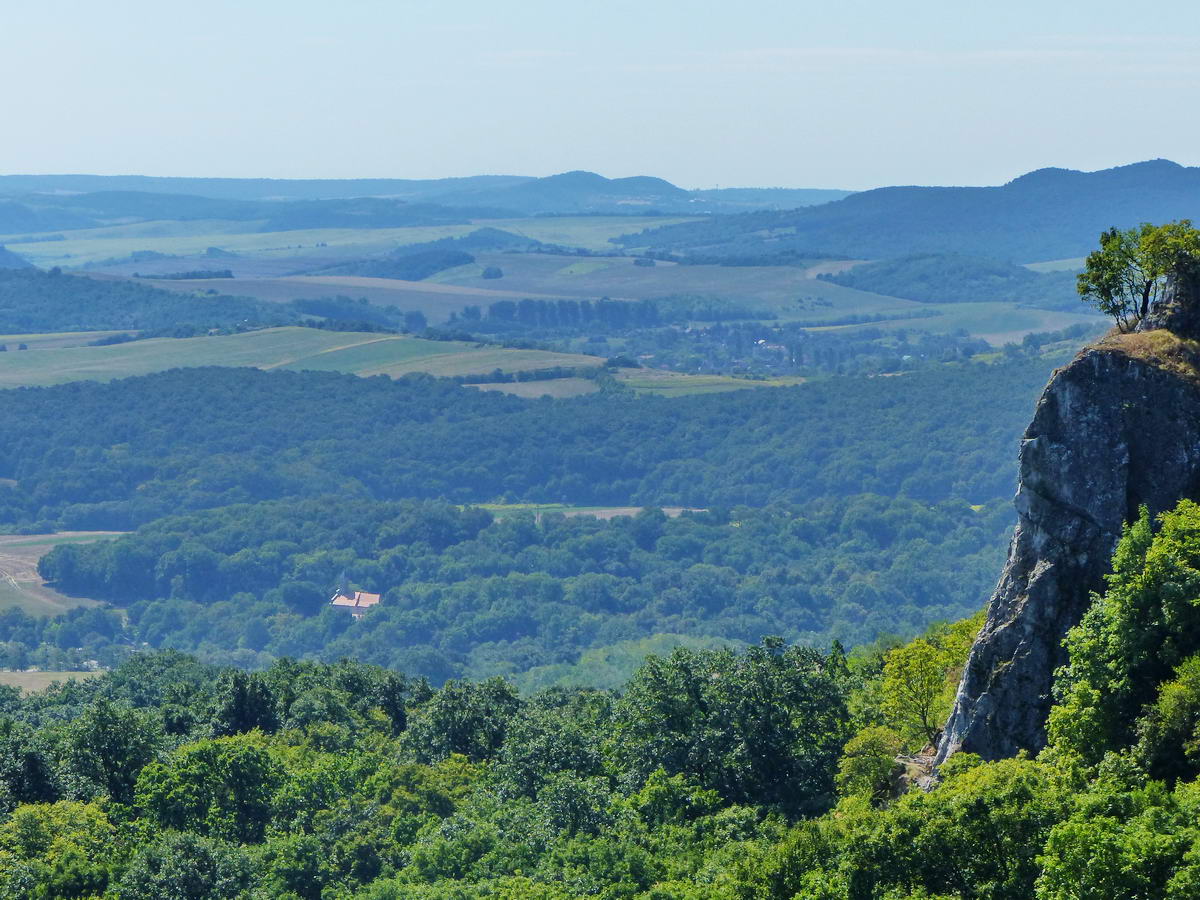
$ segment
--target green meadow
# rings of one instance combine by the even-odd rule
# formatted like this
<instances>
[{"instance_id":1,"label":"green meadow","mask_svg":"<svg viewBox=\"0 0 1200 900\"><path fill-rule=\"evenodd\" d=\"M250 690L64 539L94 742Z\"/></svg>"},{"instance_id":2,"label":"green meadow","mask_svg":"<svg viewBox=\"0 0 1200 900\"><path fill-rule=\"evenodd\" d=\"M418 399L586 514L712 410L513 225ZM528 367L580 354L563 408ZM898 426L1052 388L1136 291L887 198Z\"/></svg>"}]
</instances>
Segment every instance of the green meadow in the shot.
<instances>
[{"instance_id":1,"label":"green meadow","mask_svg":"<svg viewBox=\"0 0 1200 900\"><path fill-rule=\"evenodd\" d=\"M599 357L542 351L508 349L457 342L430 341L401 335L362 333L343 333L298 327L282 327L238 334L180 339L161 338L100 347L80 346L0 353L0 387L48 385L80 380L106 380L178 368L216 365L255 367L265 369L316 369L363 375L387 375L395 377L417 372L446 376L490 373L495 370L512 373L552 367L593 367L604 362Z\"/></svg>"},{"instance_id":2,"label":"green meadow","mask_svg":"<svg viewBox=\"0 0 1200 900\"><path fill-rule=\"evenodd\" d=\"M756 379L719 375L693 375L662 371L642 370L624 370L616 377L622 384L640 394L652 394L669 397L708 393L719 393L756 388L790 386L806 382L804 377L781 377Z\"/></svg>"},{"instance_id":3,"label":"green meadow","mask_svg":"<svg viewBox=\"0 0 1200 900\"><path fill-rule=\"evenodd\" d=\"M96 605L96 601L62 594L44 583L37 570L37 561L56 546L66 543L80 543L106 539L112 536L113 532L68 532L58 534L26 535L0 535L0 610L16 607L32 615L58 615L76 606Z\"/></svg>"},{"instance_id":4,"label":"green meadow","mask_svg":"<svg viewBox=\"0 0 1200 900\"><path fill-rule=\"evenodd\" d=\"M560 378L555 379L519 382L507 382L476 384L470 385L481 390L497 391L527 398L535 398L546 396L557 398L564 398L582 396L598 392L599 388L595 380L584 378Z\"/></svg>"}]
</instances>

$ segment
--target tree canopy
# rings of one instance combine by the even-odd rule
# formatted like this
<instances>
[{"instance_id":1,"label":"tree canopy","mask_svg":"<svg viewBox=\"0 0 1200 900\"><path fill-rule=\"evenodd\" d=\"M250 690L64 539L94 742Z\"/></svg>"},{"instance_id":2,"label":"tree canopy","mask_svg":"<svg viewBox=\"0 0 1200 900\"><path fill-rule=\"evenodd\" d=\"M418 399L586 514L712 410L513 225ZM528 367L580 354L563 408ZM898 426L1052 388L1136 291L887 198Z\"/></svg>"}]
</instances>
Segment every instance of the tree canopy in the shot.
<instances>
[{"instance_id":1,"label":"tree canopy","mask_svg":"<svg viewBox=\"0 0 1200 900\"><path fill-rule=\"evenodd\" d=\"M1153 303L1160 298L1170 278L1188 267L1200 263L1200 231L1193 227L1189 219L1161 225L1142 223L1139 227L1125 230L1109 229L1100 236L1100 248L1087 255L1084 271L1078 276L1077 289L1083 300L1094 305L1102 312L1113 317L1122 331L1129 331L1136 322L1145 317Z\"/></svg>"},{"instance_id":2,"label":"tree canopy","mask_svg":"<svg viewBox=\"0 0 1200 900\"><path fill-rule=\"evenodd\" d=\"M1140 655L1104 648L1115 627L1149 623L1148 652L1186 638L1195 625L1170 617L1173 580L1191 566L1197 508L1184 507L1156 533L1130 533L1113 582L1122 599L1104 600L1071 638L1073 672L1063 673L1068 687L1096 671L1146 677L1148 707L1134 735L1094 735L1110 752L1096 765L1059 745L1041 756L986 763L963 753L945 763L935 791L916 790L897 757L926 740L911 710L889 698L899 662L919 658L928 693L955 680L979 618L932 628L909 646L886 640L844 655L767 640L742 652L681 650L648 660L620 691L558 688L524 695L501 679L450 682L442 688L367 664L279 661L260 674L220 670L175 652L140 653L102 676L26 696L0 695L0 898L384 900L933 900L1107 900L1130 897L1190 900L1200 887L1200 794L1194 765L1171 769L1168 783L1151 780L1141 748L1150 737L1161 759L1185 760L1195 746L1197 659L1190 644L1166 651L1158 669L1121 664ZM1055 713L1090 717L1069 690Z\"/></svg>"}]
</instances>

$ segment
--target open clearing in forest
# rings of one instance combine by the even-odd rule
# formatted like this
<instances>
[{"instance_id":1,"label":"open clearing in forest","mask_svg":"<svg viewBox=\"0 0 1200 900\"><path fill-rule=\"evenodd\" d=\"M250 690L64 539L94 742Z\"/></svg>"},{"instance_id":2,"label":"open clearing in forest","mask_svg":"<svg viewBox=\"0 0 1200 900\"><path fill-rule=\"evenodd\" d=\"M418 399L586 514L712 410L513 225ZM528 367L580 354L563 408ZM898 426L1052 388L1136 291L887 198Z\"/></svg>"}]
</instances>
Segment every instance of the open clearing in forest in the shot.
<instances>
[{"instance_id":1,"label":"open clearing in forest","mask_svg":"<svg viewBox=\"0 0 1200 900\"><path fill-rule=\"evenodd\" d=\"M523 382L508 382L473 384L467 386L489 391L497 391L527 398L535 398L546 396L561 398L582 396L598 392L599 387L594 380L582 378L562 378Z\"/></svg>"},{"instance_id":2,"label":"open clearing in forest","mask_svg":"<svg viewBox=\"0 0 1200 900\"><path fill-rule=\"evenodd\" d=\"M98 677L102 672L86 671L10 671L0 670L0 684L19 688L25 694L37 692L46 689L56 682L66 682L72 680L80 680Z\"/></svg>"},{"instance_id":3,"label":"open clearing in forest","mask_svg":"<svg viewBox=\"0 0 1200 900\"><path fill-rule=\"evenodd\" d=\"M690 375L673 372L643 369L639 370L622 370L616 377L623 384L638 393L653 394L670 397L706 393L719 393L756 388L790 386L804 383L807 379L797 376L788 376L758 379L719 375Z\"/></svg>"},{"instance_id":4,"label":"open clearing in forest","mask_svg":"<svg viewBox=\"0 0 1200 900\"><path fill-rule=\"evenodd\" d=\"M537 516L548 513L557 513L568 517L587 516L605 520L623 516L635 516L642 511L644 507L596 507L574 506L563 504L535 504L529 503L507 504L495 503L491 504L475 504L476 508L486 509L497 517L502 517L506 514L531 512ZM702 509L678 507L661 507L664 514L671 518L679 517L683 512L702 512Z\"/></svg>"},{"instance_id":5,"label":"open clearing in forest","mask_svg":"<svg viewBox=\"0 0 1200 900\"><path fill-rule=\"evenodd\" d=\"M365 376L378 375L398 376L420 372L443 376L480 375L496 371L515 373L555 367L588 368L603 364L601 357L534 350L519 350L457 342L423 340L403 335L335 332L299 327L282 327L244 333L179 339L159 338L100 347L73 347L0 353L0 387L48 385L80 380L107 380L183 367L224 366L335 371Z\"/></svg>"},{"instance_id":6,"label":"open clearing in forest","mask_svg":"<svg viewBox=\"0 0 1200 900\"><path fill-rule=\"evenodd\" d=\"M32 535L18 534L0 535L0 610L16 606L33 615L57 615L77 606L99 605L99 601L65 595L48 587L37 572L37 561L56 546L66 543L82 543L111 538L119 532L65 532L54 534Z\"/></svg>"}]
</instances>

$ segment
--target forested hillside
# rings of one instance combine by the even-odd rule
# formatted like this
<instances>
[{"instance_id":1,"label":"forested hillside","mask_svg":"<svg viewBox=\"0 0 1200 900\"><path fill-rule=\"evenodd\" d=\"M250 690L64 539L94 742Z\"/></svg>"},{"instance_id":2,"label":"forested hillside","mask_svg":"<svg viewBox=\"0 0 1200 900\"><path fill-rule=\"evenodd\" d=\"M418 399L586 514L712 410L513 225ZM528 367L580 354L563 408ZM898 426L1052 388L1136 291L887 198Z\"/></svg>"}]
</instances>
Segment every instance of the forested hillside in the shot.
<instances>
[{"instance_id":1,"label":"forested hillside","mask_svg":"<svg viewBox=\"0 0 1200 900\"><path fill-rule=\"evenodd\" d=\"M298 318L291 310L247 298L225 296L191 297L123 280L102 280L66 274L56 270L42 272L32 268L0 268L0 333L17 333L133 329L153 331L167 331L186 326L197 328L224 327L247 323L258 325L285 324Z\"/></svg>"},{"instance_id":2,"label":"forested hillside","mask_svg":"<svg viewBox=\"0 0 1200 900\"><path fill-rule=\"evenodd\" d=\"M610 683L614 675L588 663L588 653L661 636L745 644L775 632L790 641L823 644L836 636L849 646L869 641L882 632L916 632L931 620L961 617L981 605L997 566L1011 511L999 499L978 510L961 501L928 502L866 494L854 497L689 514L671 520L656 509L608 521L555 514L506 513L496 520L487 511L431 502L382 503L339 498L236 506L162 519L114 541L60 546L41 561L41 573L61 590L109 601L126 609L125 620L93 609L44 623L13 612L0 616L0 666L64 666L89 657L111 663L143 643L198 652L206 658L258 668L281 656L361 659L434 679L511 673L526 683ZM383 594L383 604L359 622L327 605L339 583Z\"/></svg>"},{"instance_id":3,"label":"forested hillside","mask_svg":"<svg viewBox=\"0 0 1200 900\"><path fill-rule=\"evenodd\" d=\"M811 208L779 212L759 212L670 226L621 238L624 245L688 255L749 259L820 253L840 254L853 259L950 252L1021 263L1082 256L1091 250L1097 235L1109 227L1132 227L1141 222L1200 217L1200 170L1160 159L1094 172L1053 169L1036 170L997 187L885 187L854 194L841 200Z\"/></svg>"},{"instance_id":4,"label":"forested hillside","mask_svg":"<svg viewBox=\"0 0 1200 900\"><path fill-rule=\"evenodd\" d=\"M283 662L261 674L215 670L178 655L143 655L102 678L22 701L5 691L0 741L0 786L6 807L0 829L0 891L5 896L101 896L123 900L246 900L250 897L561 900L579 897L711 897L714 877L726 883L743 853L764 851L785 835L789 818L822 812L833 800L835 767L846 732L848 676L843 658L771 642L738 657L728 652L684 653L654 661L619 695L596 691L552 692L524 699L501 680L449 684L439 692L396 673L348 662L327 666Z\"/></svg>"},{"instance_id":5,"label":"forested hillside","mask_svg":"<svg viewBox=\"0 0 1200 900\"><path fill-rule=\"evenodd\" d=\"M1012 492L1015 441L1051 363L1038 357L1009 364L949 366L895 377L828 381L773 391L675 398L635 397L620 393L560 401L531 401L467 389L421 375L399 379L213 368L173 371L105 384L86 382L0 393L0 416L25 439L0 448L0 475L17 483L0 487L0 520L37 528L127 528L172 512L283 497L339 496L353 499L439 498L460 502L531 501L611 505L760 506L869 492L936 502L955 498L979 504Z\"/></svg>"},{"instance_id":6,"label":"forested hillside","mask_svg":"<svg viewBox=\"0 0 1200 900\"><path fill-rule=\"evenodd\" d=\"M614 679L595 658L648 639L751 642L773 632L795 641L860 643L888 631L911 633L935 619L965 615L985 600L1010 525L1015 443L1051 362L1026 357L1002 364L941 366L892 378L847 378L789 388L676 398L638 397L620 390L572 400L531 400L475 391L423 376L392 379L232 369L180 370L117 382L0 392L0 415L26 438L0 448L0 516L20 530L139 529L116 542L58 549L43 561L43 574L63 590L109 601L126 611L79 610L49 621L10 611L0 625L4 665L57 668L96 659L112 664L139 644L190 649L208 659L259 667L281 656L356 657L440 680L463 675L514 674L530 684ZM653 512L614 521L461 509L444 501L686 507L701 510L672 520ZM325 606L335 587L346 584L383 595L383 603L359 622Z\"/></svg>"},{"instance_id":7,"label":"forested hillside","mask_svg":"<svg viewBox=\"0 0 1200 900\"><path fill-rule=\"evenodd\" d=\"M1049 308L1078 309L1080 302L1076 287L1076 274L1071 271L1037 273L1021 266L954 254L919 254L863 264L843 272L818 276L831 282L865 291L933 303L1015 300L1024 304Z\"/></svg>"},{"instance_id":8,"label":"forested hillside","mask_svg":"<svg viewBox=\"0 0 1200 900\"><path fill-rule=\"evenodd\" d=\"M1049 748L1038 757L989 762L961 753L941 768L936 791L913 788L926 771L921 749L943 721L981 616L933 627L909 644L881 643L851 652L793 647L774 637L741 652L677 650L668 657L651 657L619 691L555 690L523 695L503 680L453 681L434 691L425 681L348 660L329 665L281 660L262 673L215 669L178 653L141 653L102 677L21 699L13 689L0 689L0 892L7 897L101 897L110 900L299 898L373 900L748 900L940 898L1018 900L1190 899L1200 890L1198 714L1200 507L1186 502L1156 523L1144 514L1122 539L1109 589L1066 640L1071 662L1057 677Z\"/></svg>"},{"instance_id":9,"label":"forested hillside","mask_svg":"<svg viewBox=\"0 0 1200 900\"><path fill-rule=\"evenodd\" d=\"M31 267L31 264L19 255L1 245L0 246L0 269L26 269Z\"/></svg>"}]
</instances>

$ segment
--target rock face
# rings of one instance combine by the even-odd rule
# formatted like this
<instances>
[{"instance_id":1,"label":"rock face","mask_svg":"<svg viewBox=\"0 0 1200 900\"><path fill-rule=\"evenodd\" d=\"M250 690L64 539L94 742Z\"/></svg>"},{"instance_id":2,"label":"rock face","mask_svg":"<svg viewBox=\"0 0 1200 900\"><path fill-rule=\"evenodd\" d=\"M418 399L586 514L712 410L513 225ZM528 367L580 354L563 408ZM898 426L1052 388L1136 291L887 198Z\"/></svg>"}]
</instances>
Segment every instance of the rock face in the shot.
<instances>
[{"instance_id":1,"label":"rock face","mask_svg":"<svg viewBox=\"0 0 1200 900\"><path fill-rule=\"evenodd\" d=\"M1043 747L1053 671L1066 661L1061 642L1068 628L1077 623L1090 602L1090 592L1101 590L1123 524L1135 517L1142 503L1154 513L1170 508L1182 497L1200 498L1200 380L1190 368L1189 348L1179 338L1200 339L1200 296L1195 278L1177 280L1142 323L1149 332L1105 339L1053 374L1021 443L1016 507L1020 516L1006 564L990 604L985 624L973 647L939 749L938 764L960 749L992 760Z\"/></svg>"}]
</instances>

